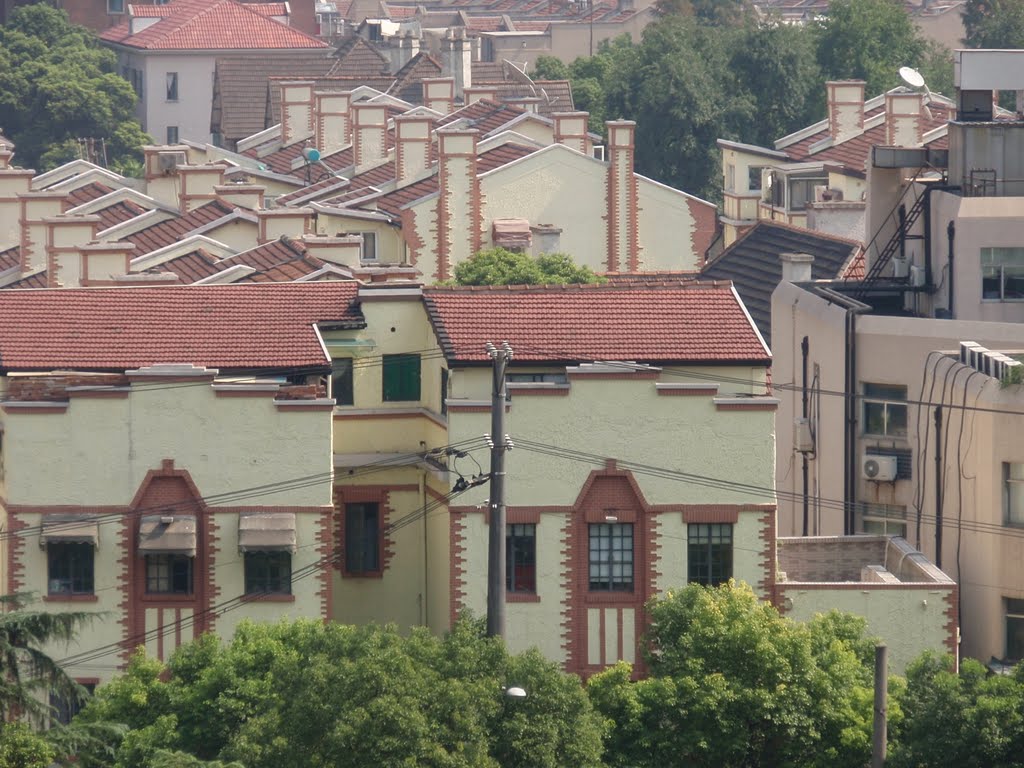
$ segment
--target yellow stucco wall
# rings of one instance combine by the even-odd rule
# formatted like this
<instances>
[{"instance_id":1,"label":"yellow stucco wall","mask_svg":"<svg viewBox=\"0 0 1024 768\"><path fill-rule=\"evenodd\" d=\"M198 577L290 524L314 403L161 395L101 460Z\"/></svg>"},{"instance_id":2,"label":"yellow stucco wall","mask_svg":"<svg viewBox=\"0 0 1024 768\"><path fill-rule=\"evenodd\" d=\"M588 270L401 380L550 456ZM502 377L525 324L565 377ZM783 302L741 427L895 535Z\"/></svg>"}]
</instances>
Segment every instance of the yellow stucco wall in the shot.
<instances>
[{"instance_id":1,"label":"yellow stucco wall","mask_svg":"<svg viewBox=\"0 0 1024 768\"><path fill-rule=\"evenodd\" d=\"M638 214L641 252L640 263L641 270L697 270L703 265L703 253L694 253L689 235L693 232L696 225L689 207L690 197L680 191L645 178L638 178L639 210Z\"/></svg>"},{"instance_id":2,"label":"yellow stucco wall","mask_svg":"<svg viewBox=\"0 0 1024 768\"><path fill-rule=\"evenodd\" d=\"M867 619L866 635L879 637L889 648L888 663L890 671L896 674L904 674L907 665L925 650L940 650L945 648L948 637L945 597L949 594L949 588L931 589L873 589L867 584L864 589L830 589L826 586L814 589L802 589L799 585L785 586L783 596L792 603L791 609L787 601L786 616L799 621L808 621L817 614L834 609L848 612Z\"/></svg>"},{"instance_id":3,"label":"yellow stucco wall","mask_svg":"<svg viewBox=\"0 0 1024 768\"><path fill-rule=\"evenodd\" d=\"M316 225L318 234L332 236L369 232L375 233L377 238L377 262L384 264L406 264L405 246L398 228L385 222L369 220L365 218L340 215L332 213L319 212ZM356 262L351 266L359 266Z\"/></svg>"}]
</instances>

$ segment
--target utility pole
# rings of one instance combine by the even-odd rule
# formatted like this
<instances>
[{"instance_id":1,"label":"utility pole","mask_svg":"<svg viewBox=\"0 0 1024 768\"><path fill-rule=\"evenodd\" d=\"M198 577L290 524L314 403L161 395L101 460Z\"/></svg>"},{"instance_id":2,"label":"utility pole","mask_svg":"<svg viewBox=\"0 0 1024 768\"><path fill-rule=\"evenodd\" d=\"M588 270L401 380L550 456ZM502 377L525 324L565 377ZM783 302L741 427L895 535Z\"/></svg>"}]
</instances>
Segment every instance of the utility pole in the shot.
<instances>
[{"instance_id":1,"label":"utility pole","mask_svg":"<svg viewBox=\"0 0 1024 768\"><path fill-rule=\"evenodd\" d=\"M871 768L883 768L885 763L887 744L887 645L878 643L875 650L874 699L874 708Z\"/></svg>"},{"instance_id":2,"label":"utility pole","mask_svg":"<svg viewBox=\"0 0 1024 768\"><path fill-rule=\"evenodd\" d=\"M504 458L506 452L511 446L505 433L506 386L505 376L506 368L513 355L512 347L505 341L499 349L488 341L486 349L492 361L492 382L490 484L490 509L487 604L487 636L504 638L505 630L506 537L505 480Z\"/></svg>"}]
</instances>

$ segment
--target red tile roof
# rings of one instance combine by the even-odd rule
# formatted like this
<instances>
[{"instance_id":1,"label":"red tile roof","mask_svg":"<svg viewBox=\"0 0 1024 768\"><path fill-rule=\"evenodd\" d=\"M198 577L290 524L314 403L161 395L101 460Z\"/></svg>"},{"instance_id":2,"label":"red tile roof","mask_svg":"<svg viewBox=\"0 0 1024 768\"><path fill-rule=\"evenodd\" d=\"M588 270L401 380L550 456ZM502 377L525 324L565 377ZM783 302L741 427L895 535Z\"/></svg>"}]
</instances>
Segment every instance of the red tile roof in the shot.
<instances>
[{"instance_id":1,"label":"red tile roof","mask_svg":"<svg viewBox=\"0 0 1024 768\"><path fill-rule=\"evenodd\" d=\"M169 13L140 31L132 35L129 20L100 33L101 40L139 49L156 50L252 50L328 48L327 44L294 28L267 17L260 12L261 3L254 7L231 0L173 0L167 6Z\"/></svg>"},{"instance_id":2,"label":"red tile roof","mask_svg":"<svg viewBox=\"0 0 1024 768\"><path fill-rule=\"evenodd\" d=\"M448 360L473 364L486 364L485 342L509 341L519 362L633 361L652 364L725 362L768 364L769 356L729 282L676 281L660 283L613 283L590 286L431 288L423 290L427 311Z\"/></svg>"},{"instance_id":3,"label":"red tile roof","mask_svg":"<svg viewBox=\"0 0 1024 768\"><path fill-rule=\"evenodd\" d=\"M133 254L133 258L146 254L177 242L201 227L234 212L235 208L219 200L214 200L191 211L184 215L158 223L134 233L125 236L121 239L135 244L136 250Z\"/></svg>"},{"instance_id":4,"label":"red tile roof","mask_svg":"<svg viewBox=\"0 0 1024 768\"><path fill-rule=\"evenodd\" d=\"M118 371L162 363L189 363L228 370L280 369L329 365L329 360L312 325L320 321L342 321L363 328L364 321L357 302L357 283L339 281L303 284L60 289L0 292L0 371L41 371L58 369Z\"/></svg>"},{"instance_id":5,"label":"red tile roof","mask_svg":"<svg viewBox=\"0 0 1024 768\"><path fill-rule=\"evenodd\" d=\"M20 264L20 246L15 246L0 252L0 272L14 267Z\"/></svg>"},{"instance_id":6,"label":"red tile roof","mask_svg":"<svg viewBox=\"0 0 1024 768\"><path fill-rule=\"evenodd\" d=\"M154 266L144 271L148 273L156 273L169 272L177 275L181 283L188 284L211 276L223 270L217 259L201 248Z\"/></svg>"},{"instance_id":7,"label":"red tile roof","mask_svg":"<svg viewBox=\"0 0 1024 768\"><path fill-rule=\"evenodd\" d=\"M129 200L117 202L95 212L100 218L99 230L102 231L136 217L147 212L147 209Z\"/></svg>"},{"instance_id":8,"label":"red tile roof","mask_svg":"<svg viewBox=\"0 0 1024 768\"><path fill-rule=\"evenodd\" d=\"M47 288L47 273L45 270L33 274L3 286L3 290L32 289L43 288Z\"/></svg>"},{"instance_id":9,"label":"red tile roof","mask_svg":"<svg viewBox=\"0 0 1024 768\"><path fill-rule=\"evenodd\" d=\"M113 191L111 187L95 182L93 182L72 190L68 193L69 207L73 208L87 203Z\"/></svg>"}]
</instances>

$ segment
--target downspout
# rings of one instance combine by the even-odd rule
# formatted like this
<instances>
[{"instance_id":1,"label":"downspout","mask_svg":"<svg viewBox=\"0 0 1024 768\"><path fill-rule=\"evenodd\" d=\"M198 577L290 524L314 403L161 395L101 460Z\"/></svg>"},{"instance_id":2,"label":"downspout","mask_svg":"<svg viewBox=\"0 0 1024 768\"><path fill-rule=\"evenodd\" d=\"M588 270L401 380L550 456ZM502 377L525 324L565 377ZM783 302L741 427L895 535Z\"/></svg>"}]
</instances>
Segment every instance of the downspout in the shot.
<instances>
[{"instance_id":1,"label":"downspout","mask_svg":"<svg viewBox=\"0 0 1024 768\"><path fill-rule=\"evenodd\" d=\"M857 478L857 442L858 408L859 404L857 378L857 315L862 309L850 306L846 311L846 373L845 392L846 416L844 428L846 469L844 487L844 535L853 535L855 531L855 521Z\"/></svg>"},{"instance_id":2,"label":"downspout","mask_svg":"<svg viewBox=\"0 0 1024 768\"><path fill-rule=\"evenodd\" d=\"M933 269L931 249L931 194L935 186L930 184L925 187L925 203L923 209L924 222L923 220L924 240L923 246L924 254L925 284L930 291L933 286Z\"/></svg>"},{"instance_id":3,"label":"downspout","mask_svg":"<svg viewBox=\"0 0 1024 768\"><path fill-rule=\"evenodd\" d=\"M935 479L936 509L935 516L936 520L935 541L936 552L935 563L937 568L942 569L942 537L943 515L943 499L942 432L942 406L940 405L935 408L934 414L936 439L935 450L936 475Z\"/></svg>"},{"instance_id":4,"label":"downspout","mask_svg":"<svg viewBox=\"0 0 1024 768\"><path fill-rule=\"evenodd\" d=\"M427 505L426 480L427 469L422 467L418 481L419 487L418 492L424 514L422 515L423 527L423 589L420 603L421 611L420 626L427 626L428 612L429 578L429 557L427 515Z\"/></svg>"},{"instance_id":5,"label":"downspout","mask_svg":"<svg viewBox=\"0 0 1024 768\"><path fill-rule=\"evenodd\" d=\"M955 222L951 220L948 224L947 229L948 251L949 284L948 301L948 308L950 315L950 319L955 319L954 304L954 285L955 279L954 258Z\"/></svg>"},{"instance_id":6,"label":"downspout","mask_svg":"<svg viewBox=\"0 0 1024 768\"><path fill-rule=\"evenodd\" d=\"M809 461L807 452L802 450L802 479L803 487L802 510L802 535L806 537L809 533ZM802 419L807 423L809 406L808 379L809 337L804 336L801 343L802 363Z\"/></svg>"}]
</instances>

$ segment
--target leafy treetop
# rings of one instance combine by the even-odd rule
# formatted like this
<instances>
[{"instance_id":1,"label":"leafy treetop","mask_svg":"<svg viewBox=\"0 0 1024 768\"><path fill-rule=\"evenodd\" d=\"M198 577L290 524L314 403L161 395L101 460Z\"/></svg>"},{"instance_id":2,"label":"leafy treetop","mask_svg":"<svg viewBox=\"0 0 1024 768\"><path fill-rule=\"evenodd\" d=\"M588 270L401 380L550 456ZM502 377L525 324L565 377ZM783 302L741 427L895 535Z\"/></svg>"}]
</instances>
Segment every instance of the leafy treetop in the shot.
<instances>
[{"instance_id":1,"label":"leafy treetop","mask_svg":"<svg viewBox=\"0 0 1024 768\"><path fill-rule=\"evenodd\" d=\"M546 254L534 258L526 254L497 247L479 252L467 260L456 265L452 284L476 286L495 285L522 285L603 283L607 279L594 273L589 267L576 265L568 255L556 253Z\"/></svg>"}]
</instances>

